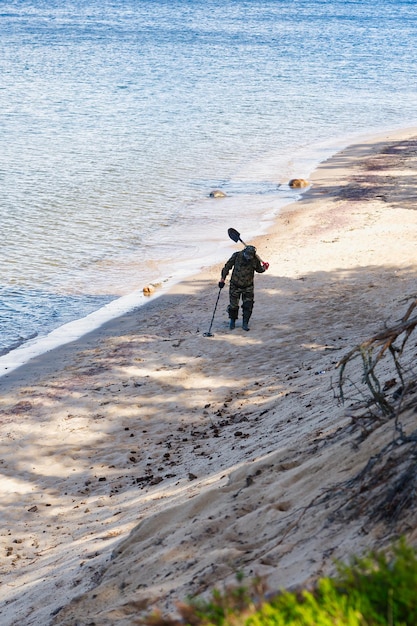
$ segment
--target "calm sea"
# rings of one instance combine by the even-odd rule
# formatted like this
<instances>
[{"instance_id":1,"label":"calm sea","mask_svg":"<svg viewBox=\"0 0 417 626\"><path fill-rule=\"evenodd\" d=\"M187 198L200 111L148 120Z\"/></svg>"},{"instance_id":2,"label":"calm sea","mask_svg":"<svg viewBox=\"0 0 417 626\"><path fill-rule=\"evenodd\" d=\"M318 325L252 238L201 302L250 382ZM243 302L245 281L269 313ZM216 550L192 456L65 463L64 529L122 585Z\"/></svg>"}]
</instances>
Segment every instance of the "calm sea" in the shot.
<instances>
[{"instance_id":1,"label":"calm sea","mask_svg":"<svg viewBox=\"0 0 417 626\"><path fill-rule=\"evenodd\" d=\"M0 355L28 341L31 345L52 330L101 310L110 315L143 302L142 287L150 282L168 282L228 256L233 246L226 233L229 226L237 227L245 241L264 230L283 205L297 197L286 185L290 177L307 177L317 163L362 134L415 125L417 118L416 68L417 14L414 1L391 0L125 0L116 3L109 0L0 0ZM213 200L208 194L218 187L227 193L227 199ZM89 316L96 325L104 316Z\"/></svg>"}]
</instances>

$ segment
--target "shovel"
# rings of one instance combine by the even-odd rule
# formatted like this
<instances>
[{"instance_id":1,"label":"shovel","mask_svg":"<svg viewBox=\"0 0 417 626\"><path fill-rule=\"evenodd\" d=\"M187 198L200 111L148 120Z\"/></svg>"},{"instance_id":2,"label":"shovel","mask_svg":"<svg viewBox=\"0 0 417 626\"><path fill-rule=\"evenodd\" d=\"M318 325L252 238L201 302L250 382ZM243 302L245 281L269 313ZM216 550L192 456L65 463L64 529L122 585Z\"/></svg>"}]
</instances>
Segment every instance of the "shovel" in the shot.
<instances>
[{"instance_id":1,"label":"shovel","mask_svg":"<svg viewBox=\"0 0 417 626\"><path fill-rule=\"evenodd\" d=\"M231 239L235 242L237 243L239 241L247 248L247 244L241 239L240 234L237 230L233 228L229 228L228 230L228 234ZM258 258L261 263L263 263L262 259L260 258L258 254L254 255Z\"/></svg>"}]
</instances>

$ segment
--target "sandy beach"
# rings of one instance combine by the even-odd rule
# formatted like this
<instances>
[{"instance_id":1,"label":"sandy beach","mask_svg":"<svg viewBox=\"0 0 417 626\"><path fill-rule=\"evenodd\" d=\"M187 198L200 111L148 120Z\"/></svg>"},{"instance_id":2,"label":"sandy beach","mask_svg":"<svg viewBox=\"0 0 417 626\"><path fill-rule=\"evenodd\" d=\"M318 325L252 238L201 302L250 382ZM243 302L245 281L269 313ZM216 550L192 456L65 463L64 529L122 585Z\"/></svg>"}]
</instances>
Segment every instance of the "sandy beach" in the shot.
<instances>
[{"instance_id":1,"label":"sandy beach","mask_svg":"<svg viewBox=\"0 0 417 626\"><path fill-rule=\"evenodd\" d=\"M2 625L130 625L137 616L156 607L165 612L175 611L175 602L233 581L236 573L265 576L271 591L311 583L317 576L334 572L334 559L345 559L370 547L382 547L401 533L416 543L412 514L389 527L381 521L372 525L365 514L348 516L349 493L335 487L353 477L392 434L392 424L384 422L359 445L350 409L337 398L338 363L354 346L400 318L407 308L406 297L417 293L417 128L383 134L353 144L320 166L309 181L313 183L300 201L285 208L267 234L250 242L271 268L255 278L255 305L249 332L228 329L227 288L222 291L210 338L206 337L217 295L221 265L207 268L149 303L73 343L47 353L0 379L1 479L1 534L0 621Z\"/></svg>"}]
</instances>

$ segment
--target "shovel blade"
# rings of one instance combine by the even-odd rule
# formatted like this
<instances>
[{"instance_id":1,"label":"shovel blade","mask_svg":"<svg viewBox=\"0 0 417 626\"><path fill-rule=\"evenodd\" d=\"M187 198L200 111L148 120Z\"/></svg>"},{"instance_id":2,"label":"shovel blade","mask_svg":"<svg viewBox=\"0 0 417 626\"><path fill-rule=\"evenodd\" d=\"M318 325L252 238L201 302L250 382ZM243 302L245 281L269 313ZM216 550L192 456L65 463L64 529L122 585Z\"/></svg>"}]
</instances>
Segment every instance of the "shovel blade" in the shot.
<instances>
[{"instance_id":1,"label":"shovel blade","mask_svg":"<svg viewBox=\"0 0 417 626\"><path fill-rule=\"evenodd\" d=\"M235 242L237 243L240 239L240 233L236 230L233 228L229 228L228 230L228 234L231 239Z\"/></svg>"}]
</instances>

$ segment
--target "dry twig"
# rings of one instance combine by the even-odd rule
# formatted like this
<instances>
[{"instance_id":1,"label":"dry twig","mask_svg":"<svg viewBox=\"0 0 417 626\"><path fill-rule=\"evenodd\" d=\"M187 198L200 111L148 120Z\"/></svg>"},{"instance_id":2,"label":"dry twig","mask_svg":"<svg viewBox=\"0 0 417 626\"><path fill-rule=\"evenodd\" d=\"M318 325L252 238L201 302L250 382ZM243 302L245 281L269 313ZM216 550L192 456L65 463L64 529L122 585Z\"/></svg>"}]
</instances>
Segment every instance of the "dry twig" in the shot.
<instances>
[{"instance_id":1,"label":"dry twig","mask_svg":"<svg viewBox=\"0 0 417 626\"><path fill-rule=\"evenodd\" d=\"M411 316L417 305L417 296L412 296L413 301L409 306L405 314L398 323L385 329L354 348L336 364L340 367L339 382L340 401L345 402L344 388L347 381L346 372L346 366L359 356L362 361L362 381L367 387L371 394L371 401L367 401L369 406L374 403L379 409L383 416L393 417L396 411L395 406L388 400L385 391L390 387L382 384L377 373L377 367L386 355L390 355L401 384L393 395L393 399L397 400L402 398L406 384L404 367L400 360L409 339L417 325L417 315ZM353 382L354 388L358 388Z\"/></svg>"}]
</instances>

